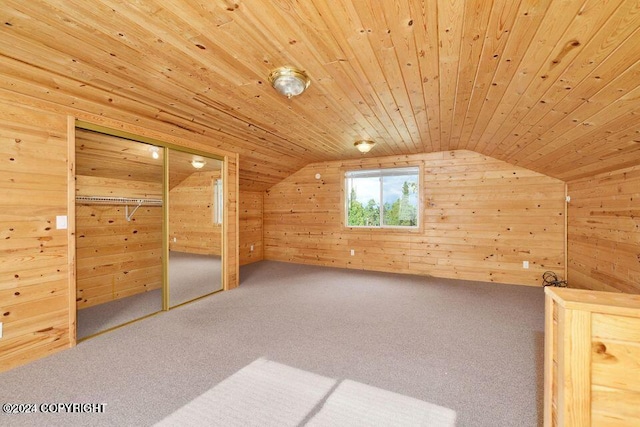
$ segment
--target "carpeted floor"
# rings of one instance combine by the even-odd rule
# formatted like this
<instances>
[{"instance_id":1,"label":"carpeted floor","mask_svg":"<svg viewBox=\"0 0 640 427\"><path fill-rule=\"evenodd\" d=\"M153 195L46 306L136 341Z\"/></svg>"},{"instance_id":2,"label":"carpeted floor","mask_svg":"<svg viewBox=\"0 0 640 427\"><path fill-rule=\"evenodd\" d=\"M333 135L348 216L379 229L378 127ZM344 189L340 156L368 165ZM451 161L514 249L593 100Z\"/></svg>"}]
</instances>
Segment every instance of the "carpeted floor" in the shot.
<instances>
[{"instance_id":1,"label":"carpeted floor","mask_svg":"<svg viewBox=\"0 0 640 427\"><path fill-rule=\"evenodd\" d=\"M213 256L171 251L169 254L169 267L168 271L169 287L169 306L172 307L200 297L222 289L221 256Z\"/></svg>"},{"instance_id":2,"label":"carpeted floor","mask_svg":"<svg viewBox=\"0 0 640 427\"><path fill-rule=\"evenodd\" d=\"M94 335L98 333L124 324L162 310L162 289L156 289L148 292L145 292L120 299L78 310L77 315L77 339L82 339Z\"/></svg>"},{"instance_id":3,"label":"carpeted floor","mask_svg":"<svg viewBox=\"0 0 640 427\"><path fill-rule=\"evenodd\" d=\"M14 403L105 403L104 414L44 414L0 415L0 425L151 425L161 420L260 357L324 377L349 380L452 409L457 413L457 426L541 426L544 301L542 288L535 288L336 269L262 261L241 268L242 286L146 319L86 341L73 348L0 375L0 401Z\"/></svg>"}]
</instances>

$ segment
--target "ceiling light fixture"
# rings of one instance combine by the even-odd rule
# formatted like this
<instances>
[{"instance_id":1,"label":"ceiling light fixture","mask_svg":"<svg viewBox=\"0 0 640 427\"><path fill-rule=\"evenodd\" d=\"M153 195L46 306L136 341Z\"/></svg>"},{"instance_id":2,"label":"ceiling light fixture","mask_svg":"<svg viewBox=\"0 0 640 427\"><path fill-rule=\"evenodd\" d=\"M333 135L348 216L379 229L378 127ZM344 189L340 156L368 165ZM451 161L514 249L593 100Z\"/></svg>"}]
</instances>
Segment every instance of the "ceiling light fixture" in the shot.
<instances>
[{"instance_id":1,"label":"ceiling light fixture","mask_svg":"<svg viewBox=\"0 0 640 427\"><path fill-rule=\"evenodd\" d=\"M150 148L149 146L149 150L153 159L159 159L159 148L155 146L151 146Z\"/></svg>"},{"instance_id":2,"label":"ceiling light fixture","mask_svg":"<svg viewBox=\"0 0 640 427\"><path fill-rule=\"evenodd\" d=\"M191 161L191 164L194 168L199 169L203 168L205 166L206 162L204 160L198 159L196 159Z\"/></svg>"},{"instance_id":3,"label":"ceiling light fixture","mask_svg":"<svg viewBox=\"0 0 640 427\"><path fill-rule=\"evenodd\" d=\"M310 79L304 71L291 67L286 66L275 69L268 76L269 81L276 91L290 99L292 97L302 94L310 84Z\"/></svg>"},{"instance_id":4,"label":"ceiling light fixture","mask_svg":"<svg viewBox=\"0 0 640 427\"><path fill-rule=\"evenodd\" d=\"M362 140L354 143L354 146L362 153L366 153L370 151L375 144L375 142L373 141L366 140Z\"/></svg>"}]
</instances>

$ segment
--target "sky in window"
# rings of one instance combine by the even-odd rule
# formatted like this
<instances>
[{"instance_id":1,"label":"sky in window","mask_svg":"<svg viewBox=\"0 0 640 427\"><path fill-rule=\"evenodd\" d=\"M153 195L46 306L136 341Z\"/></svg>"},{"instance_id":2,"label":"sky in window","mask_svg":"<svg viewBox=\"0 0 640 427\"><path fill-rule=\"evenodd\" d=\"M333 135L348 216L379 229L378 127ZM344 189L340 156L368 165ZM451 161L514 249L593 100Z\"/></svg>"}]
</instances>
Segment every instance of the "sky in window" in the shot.
<instances>
[{"instance_id":1,"label":"sky in window","mask_svg":"<svg viewBox=\"0 0 640 427\"><path fill-rule=\"evenodd\" d=\"M376 178L359 178L353 179L353 185L356 190L357 200L365 205L372 199L378 201L379 199L379 178L375 177ZM384 203L393 203L402 196L402 186L405 181L412 182L417 182L416 178L408 176L399 176L397 177L385 177ZM411 199L418 197L412 194Z\"/></svg>"}]
</instances>

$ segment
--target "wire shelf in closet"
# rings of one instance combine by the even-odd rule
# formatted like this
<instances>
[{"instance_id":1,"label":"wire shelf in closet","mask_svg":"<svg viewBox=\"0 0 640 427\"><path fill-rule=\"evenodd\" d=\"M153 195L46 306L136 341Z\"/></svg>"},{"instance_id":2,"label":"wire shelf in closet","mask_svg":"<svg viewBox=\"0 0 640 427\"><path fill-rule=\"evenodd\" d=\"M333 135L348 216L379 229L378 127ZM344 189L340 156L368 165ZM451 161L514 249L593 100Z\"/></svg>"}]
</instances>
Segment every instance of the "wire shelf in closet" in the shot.
<instances>
[{"instance_id":1,"label":"wire shelf in closet","mask_svg":"<svg viewBox=\"0 0 640 427\"><path fill-rule=\"evenodd\" d=\"M137 209L142 206L162 206L163 203L162 199L145 198L130 198L122 197L100 196L76 196L76 203L87 204L114 205L125 205L125 217L127 221L131 221L132 218ZM130 213L129 212L129 205L136 205Z\"/></svg>"}]
</instances>

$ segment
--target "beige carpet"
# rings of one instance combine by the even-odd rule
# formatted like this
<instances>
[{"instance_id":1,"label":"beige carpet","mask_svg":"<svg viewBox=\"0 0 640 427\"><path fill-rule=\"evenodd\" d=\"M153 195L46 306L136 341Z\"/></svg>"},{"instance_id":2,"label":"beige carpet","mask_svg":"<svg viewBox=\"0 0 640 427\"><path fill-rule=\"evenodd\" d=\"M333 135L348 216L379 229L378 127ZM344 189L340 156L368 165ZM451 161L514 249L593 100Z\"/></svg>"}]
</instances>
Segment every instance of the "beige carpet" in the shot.
<instances>
[{"instance_id":1,"label":"beige carpet","mask_svg":"<svg viewBox=\"0 0 640 427\"><path fill-rule=\"evenodd\" d=\"M347 426L351 427L414 426L443 427L452 427L456 425L456 414L453 410L389 391L344 379L328 398L322 408L306 425L312 427Z\"/></svg>"},{"instance_id":2,"label":"beige carpet","mask_svg":"<svg viewBox=\"0 0 640 427\"><path fill-rule=\"evenodd\" d=\"M277 427L298 426L313 409L334 386L335 380L264 359L258 359L178 410L157 424L163 427L176 426L265 427Z\"/></svg>"},{"instance_id":3,"label":"beige carpet","mask_svg":"<svg viewBox=\"0 0 640 427\"><path fill-rule=\"evenodd\" d=\"M0 375L0 401L11 403L106 403L105 413L72 413L0 414L0 424L15 426L105 426L154 425L260 357L329 378L350 380L453 409L457 415L456 424L465 427L538 427L541 423L544 310L544 289L330 268L261 261L241 268L241 286L231 291L219 293L80 343L75 347Z\"/></svg>"},{"instance_id":4,"label":"beige carpet","mask_svg":"<svg viewBox=\"0 0 640 427\"><path fill-rule=\"evenodd\" d=\"M260 358L179 409L158 423L156 427L184 426L257 427L295 427L301 425L317 427L343 426L348 427L404 426L455 427L456 412L450 409L350 380L345 380L336 385L336 380Z\"/></svg>"}]
</instances>

